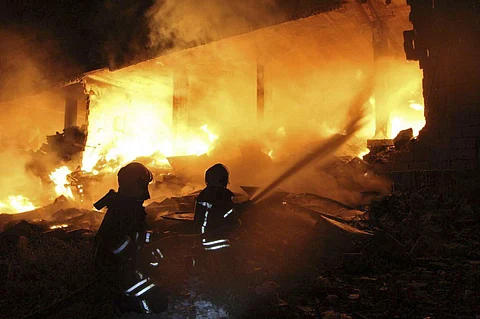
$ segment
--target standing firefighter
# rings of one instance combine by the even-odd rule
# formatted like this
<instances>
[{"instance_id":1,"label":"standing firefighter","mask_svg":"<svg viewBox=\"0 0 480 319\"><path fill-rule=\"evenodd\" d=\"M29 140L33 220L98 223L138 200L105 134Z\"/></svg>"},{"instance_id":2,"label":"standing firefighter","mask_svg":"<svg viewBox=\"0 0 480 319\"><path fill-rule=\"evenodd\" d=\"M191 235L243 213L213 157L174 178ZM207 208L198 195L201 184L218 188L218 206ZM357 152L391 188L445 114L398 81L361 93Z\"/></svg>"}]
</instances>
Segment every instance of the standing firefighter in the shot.
<instances>
[{"instance_id":1,"label":"standing firefighter","mask_svg":"<svg viewBox=\"0 0 480 319\"><path fill-rule=\"evenodd\" d=\"M222 256L221 260L215 259L225 265L233 267L233 258L230 253L231 242L228 238L228 233L232 231L238 224L238 219L235 212L233 200L234 195L227 187L229 180L229 173L227 168L221 164L216 164L208 169L205 174L205 178L206 188L199 195L196 199L195 205L194 220L195 233L200 234L200 240L195 243L192 265L196 270L206 267L206 255L211 255ZM216 263L217 266L221 266Z\"/></svg>"},{"instance_id":2,"label":"standing firefighter","mask_svg":"<svg viewBox=\"0 0 480 319\"><path fill-rule=\"evenodd\" d=\"M142 202L150 198L148 186L153 179L152 174L145 166L139 163L130 163L118 171L118 192L111 190L93 206L97 209L108 208L95 240L95 264L100 279L104 279L117 295L118 306L121 311L129 312L131 311L149 313L161 312L165 309L166 298L150 276L159 265L163 255L159 249L148 249L148 244L151 240L152 232L147 231L146 218L146 212Z\"/></svg>"}]
</instances>

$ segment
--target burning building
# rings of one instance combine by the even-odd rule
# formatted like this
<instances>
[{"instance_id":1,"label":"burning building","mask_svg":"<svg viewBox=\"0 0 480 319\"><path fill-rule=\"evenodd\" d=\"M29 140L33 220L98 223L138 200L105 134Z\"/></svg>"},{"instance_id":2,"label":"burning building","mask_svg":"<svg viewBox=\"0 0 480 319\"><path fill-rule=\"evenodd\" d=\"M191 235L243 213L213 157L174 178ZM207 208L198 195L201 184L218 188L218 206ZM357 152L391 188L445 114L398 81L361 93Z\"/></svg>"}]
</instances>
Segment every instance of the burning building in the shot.
<instances>
[{"instance_id":1,"label":"burning building","mask_svg":"<svg viewBox=\"0 0 480 319\"><path fill-rule=\"evenodd\" d=\"M9 165L0 165L0 223L1 275L6 285L4 303L7 315L56 313L60 317L104 317L113 295L102 290L105 283L92 269L91 250L98 251L94 240L104 212L92 209L92 203L115 185L118 169L131 161L143 163L152 171L143 179L142 190L149 188L152 199L145 202L146 222L151 229L122 239L112 254L121 253L133 240L147 243L139 252L152 277L136 272L138 281L123 292L143 296L158 283L170 288L172 304L165 317L230 317L263 317L433 317L474 317L480 303L478 287L479 206L450 196L476 198L479 184L478 167L479 118L478 1L420 0L301 0L282 12L268 5L251 8L245 2L168 0L152 6L147 14L151 22L150 45L156 53L140 62L117 65L114 58L107 68L92 70L37 94L20 97L13 94L1 102L4 112L0 141L5 150L0 156ZM192 233L197 203L209 209L216 205L199 200L204 169L217 162L225 163L231 174L222 166L222 183L230 184L232 202L222 218L240 214L233 236L199 244L204 250L231 249L238 265L223 261L211 263L226 268L222 271L211 267L197 281L192 246L198 235ZM102 210L112 190L94 206ZM203 219L202 228L207 226L207 209ZM144 312L151 312L144 299Z\"/></svg>"},{"instance_id":2,"label":"burning building","mask_svg":"<svg viewBox=\"0 0 480 319\"><path fill-rule=\"evenodd\" d=\"M293 14L272 14L261 23L241 23L233 29L229 27L220 32L217 25L202 25L200 32L187 22L190 12L173 12L168 18L173 19L183 13L184 19L166 31L161 26L152 32L152 41L175 31L184 31L183 38L177 39L178 44L148 60L131 65L101 69L85 73L54 90L25 98L8 101L11 110L21 110L23 105L31 107L37 134L26 141L29 148L35 150L40 147L39 138L63 126L65 131L50 137L51 144L61 140L61 146L40 148L43 157L54 148L55 158L34 172L56 185L56 195L63 194L73 198L67 177L73 170L94 176L113 172L126 163L139 159L163 172L184 156L210 154L210 159L196 167L201 171L213 160L227 161L252 151L252 147L243 147L257 141L254 147L260 154L252 162L265 155L266 160L281 163L301 154L313 141L341 133L351 99L373 73L374 89L365 107L365 124L348 147L336 155L361 156L367 153L367 139L370 146L384 143L388 146L401 130L412 128L412 139L424 127L418 141L414 140L404 152L397 152L389 170L399 172L432 169L476 169L477 147L476 115L437 111L444 107L447 111L447 96L462 96L462 110L476 112L474 101L477 81L475 67L464 71L470 77L466 85L453 86L441 80L460 63L450 63L449 57L453 55L432 41L438 34L417 22L418 12L428 9L413 2L409 5L403 1L350 1L326 3L319 1L301 3ZM466 46L472 45L467 29L448 36ZM247 174L238 174L237 183L258 183ZM460 61L467 52L475 52L468 46L454 57ZM201 41L188 41L194 32L203 36ZM406 174L398 174L394 176L402 184ZM430 9L442 13L442 3ZM456 29L453 21L441 20ZM14 192L3 198L20 195ZM407 60L419 60L424 76L417 62Z\"/></svg>"}]
</instances>

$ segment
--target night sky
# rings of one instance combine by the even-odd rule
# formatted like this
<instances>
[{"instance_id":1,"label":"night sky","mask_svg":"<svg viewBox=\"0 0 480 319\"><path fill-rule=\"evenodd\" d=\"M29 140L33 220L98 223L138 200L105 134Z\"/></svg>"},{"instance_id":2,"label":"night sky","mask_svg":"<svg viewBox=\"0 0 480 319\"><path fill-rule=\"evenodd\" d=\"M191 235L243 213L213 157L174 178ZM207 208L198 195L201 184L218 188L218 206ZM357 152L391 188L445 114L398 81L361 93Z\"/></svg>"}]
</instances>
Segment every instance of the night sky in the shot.
<instances>
[{"instance_id":1,"label":"night sky","mask_svg":"<svg viewBox=\"0 0 480 319\"><path fill-rule=\"evenodd\" d=\"M141 59L146 47L148 32L147 22L143 14L146 9L152 5L152 0L130 0L114 1L90 0L86 1L72 0L51 1L33 0L8 0L0 2L0 38L2 45L0 66L2 71L12 72L17 66L15 61L18 57L18 51L25 52L30 57L41 64L48 64L47 73L57 73L56 77L73 76L80 72L114 64L119 65L127 63L135 57Z\"/></svg>"}]
</instances>

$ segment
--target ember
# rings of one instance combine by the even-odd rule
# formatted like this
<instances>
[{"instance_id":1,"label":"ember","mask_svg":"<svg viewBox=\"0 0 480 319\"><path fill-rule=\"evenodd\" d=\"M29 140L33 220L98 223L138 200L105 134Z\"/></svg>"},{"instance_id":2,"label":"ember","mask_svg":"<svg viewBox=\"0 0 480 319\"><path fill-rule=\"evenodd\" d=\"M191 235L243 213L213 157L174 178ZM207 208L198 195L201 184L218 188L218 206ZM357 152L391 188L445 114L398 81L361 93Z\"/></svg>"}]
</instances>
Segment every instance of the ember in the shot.
<instances>
[{"instance_id":1,"label":"ember","mask_svg":"<svg viewBox=\"0 0 480 319\"><path fill-rule=\"evenodd\" d=\"M49 228L51 229L66 228L70 225L66 224L63 224L61 225L54 225Z\"/></svg>"}]
</instances>

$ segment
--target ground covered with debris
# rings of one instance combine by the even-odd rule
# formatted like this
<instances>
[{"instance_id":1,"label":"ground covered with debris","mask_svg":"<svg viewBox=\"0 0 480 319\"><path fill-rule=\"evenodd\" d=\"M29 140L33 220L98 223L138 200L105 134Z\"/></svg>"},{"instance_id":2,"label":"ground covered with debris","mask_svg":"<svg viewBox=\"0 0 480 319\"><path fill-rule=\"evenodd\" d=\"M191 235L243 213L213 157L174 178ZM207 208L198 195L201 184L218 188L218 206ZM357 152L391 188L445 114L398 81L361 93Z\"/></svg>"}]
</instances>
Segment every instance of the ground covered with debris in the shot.
<instances>
[{"instance_id":1,"label":"ground covered with debris","mask_svg":"<svg viewBox=\"0 0 480 319\"><path fill-rule=\"evenodd\" d=\"M410 195L393 194L373 202L364 212L316 195L279 193L258 204L243 203L242 227L234 234L232 249L237 263L235 269L224 269L213 256L208 268L195 277L186 272L184 256L190 254L191 244L189 237L173 237L164 244L165 263L157 277L170 297L169 309L160 315L119 314L115 311L108 288L100 287L93 276L91 260L94 232L86 229L51 228L49 223L8 222L0 235L1 295L0 307L4 318L22 318L41 310L53 318L136 318L141 317L164 318L474 318L480 316L480 229L478 205L435 195L433 191L426 189ZM159 232L164 232L165 220L177 232L188 226L189 218L170 219L156 216L152 221ZM166 205L187 207L192 197L165 200L148 207L149 214L162 211ZM75 214L64 209L62 217L74 216L85 225L87 213Z\"/></svg>"}]
</instances>

